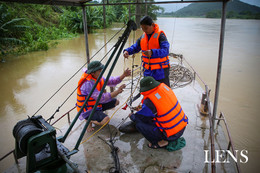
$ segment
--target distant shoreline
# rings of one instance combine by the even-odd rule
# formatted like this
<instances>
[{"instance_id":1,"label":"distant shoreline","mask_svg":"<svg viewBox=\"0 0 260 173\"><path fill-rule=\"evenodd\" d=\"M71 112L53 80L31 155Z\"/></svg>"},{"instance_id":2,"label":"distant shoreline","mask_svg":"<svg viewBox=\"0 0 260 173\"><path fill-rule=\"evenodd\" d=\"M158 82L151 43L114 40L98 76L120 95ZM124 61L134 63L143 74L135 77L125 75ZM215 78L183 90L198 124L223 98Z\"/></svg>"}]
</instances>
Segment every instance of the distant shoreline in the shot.
<instances>
[{"instance_id":1,"label":"distant shoreline","mask_svg":"<svg viewBox=\"0 0 260 173\"><path fill-rule=\"evenodd\" d=\"M199 16L176 16L162 15L157 15L157 18L163 17L166 18L199 18L214 19L221 19L221 17L213 17ZM227 19L231 19L244 20L260 20L260 18L225 18Z\"/></svg>"}]
</instances>

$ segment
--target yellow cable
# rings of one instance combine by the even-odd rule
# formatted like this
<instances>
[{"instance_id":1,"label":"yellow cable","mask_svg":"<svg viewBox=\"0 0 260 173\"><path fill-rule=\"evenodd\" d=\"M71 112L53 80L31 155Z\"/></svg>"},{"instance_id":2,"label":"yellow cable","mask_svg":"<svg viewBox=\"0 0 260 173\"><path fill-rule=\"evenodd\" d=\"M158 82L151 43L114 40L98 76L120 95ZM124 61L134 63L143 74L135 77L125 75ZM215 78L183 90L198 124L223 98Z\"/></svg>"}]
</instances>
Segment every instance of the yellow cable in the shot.
<instances>
[{"instance_id":1,"label":"yellow cable","mask_svg":"<svg viewBox=\"0 0 260 173\"><path fill-rule=\"evenodd\" d=\"M86 142L97 133L106 125L109 123L109 122L115 114L120 108L126 104L135 91L139 82L141 78L141 75L134 90L123 104L120 106L119 107L112 115L109 120L109 121L108 121L103 125L95 132L90 136L86 139L79 144L82 144Z\"/></svg>"}]
</instances>

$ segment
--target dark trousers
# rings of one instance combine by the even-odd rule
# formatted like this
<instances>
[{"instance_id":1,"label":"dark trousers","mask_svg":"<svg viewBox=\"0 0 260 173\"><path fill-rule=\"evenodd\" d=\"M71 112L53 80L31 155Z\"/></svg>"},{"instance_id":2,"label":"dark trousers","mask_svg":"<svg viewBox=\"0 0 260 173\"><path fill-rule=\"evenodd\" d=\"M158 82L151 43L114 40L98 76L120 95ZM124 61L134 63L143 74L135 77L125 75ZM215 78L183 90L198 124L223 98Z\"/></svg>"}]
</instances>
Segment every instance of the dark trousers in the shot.
<instances>
[{"instance_id":1,"label":"dark trousers","mask_svg":"<svg viewBox=\"0 0 260 173\"><path fill-rule=\"evenodd\" d=\"M169 72L170 68L164 68L164 72L165 78L161 79L162 80L157 80L158 82L166 84L169 88L170 87L169 74Z\"/></svg>"},{"instance_id":2,"label":"dark trousers","mask_svg":"<svg viewBox=\"0 0 260 173\"><path fill-rule=\"evenodd\" d=\"M99 110L101 109L95 111L94 115L92 116L91 120L95 120L99 122L100 122L106 117L108 116L102 111L108 110L114 108L117 100L114 98L110 101L110 102L102 104L102 110ZM89 115L84 119L88 120Z\"/></svg>"},{"instance_id":3,"label":"dark trousers","mask_svg":"<svg viewBox=\"0 0 260 173\"><path fill-rule=\"evenodd\" d=\"M174 135L173 135L169 137L166 136L165 132L160 131L160 130L153 121L149 118L145 117L141 115L137 115L136 117L135 115L135 121L137 130L151 143L153 144L157 144L159 141L164 140L171 142L169 141L174 141L181 137L182 136L185 129L184 127L181 131L180 131Z\"/></svg>"},{"instance_id":4,"label":"dark trousers","mask_svg":"<svg viewBox=\"0 0 260 173\"><path fill-rule=\"evenodd\" d=\"M114 108L116 103L117 99L113 98L112 99L110 102L102 104L102 110L104 111Z\"/></svg>"}]
</instances>

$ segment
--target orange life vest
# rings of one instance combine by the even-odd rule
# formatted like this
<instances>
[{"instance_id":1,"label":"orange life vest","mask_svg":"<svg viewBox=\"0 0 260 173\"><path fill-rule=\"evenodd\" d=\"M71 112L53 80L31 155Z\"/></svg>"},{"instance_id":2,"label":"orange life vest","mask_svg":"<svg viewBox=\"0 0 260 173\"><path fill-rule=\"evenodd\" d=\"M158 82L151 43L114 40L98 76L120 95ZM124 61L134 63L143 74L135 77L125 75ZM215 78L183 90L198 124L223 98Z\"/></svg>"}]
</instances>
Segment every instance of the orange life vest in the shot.
<instances>
[{"instance_id":1,"label":"orange life vest","mask_svg":"<svg viewBox=\"0 0 260 173\"><path fill-rule=\"evenodd\" d=\"M81 89L80 89L82 85L86 80L91 81L96 82L96 79L91 76L93 75L84 73L83 74L80 79L78 83L77 94L77 102L76 107L77 105L77 109L78 113L79 111L83 105L88 95L84 95L81 93ZM91 97L90 97L84 108L84 112L86 112L88 110L93 108L96 102L96 100ZM100 91L103 86L104 82L104 80L102 77L101 79L97 85L96 89L99 91ZM98 104L98 107L102 107L102 105L100 104Z\"/></svg>"},{"instance_id":2,"label":"orange life vest","mask_svg":"<svg viewBox=\"0 0 260 173\"><path fill-rule=\"evenodd\" d=\"M159 128L161 131L165 131L167 135L167 137L169 137L177 133L183 129L188 123L188 119L181 107L178 101L176 96L172 90L172 89L163 83L160 84L160 85L153 89L145 92L140 93L144 96L143 101L147 98L149 98L152 102L156 108L157 112L157 114L154 119L156 124Z\"/></svg>"},{"instance_id":3,"label":"orange life vest","mask_svg":"<svg viewBox=\"0 0 260 173\"><path fill-rule=\"evenodd\" d=\"M161 30L160 30L158 25L156 24L155 23L154 32L148 42L148 37L146 33L142 33L144 34L141 36L140 44L142 52L142 57L143 67L146 69L152 70L164 68L168 68L169 66L169 60L168 56L161 58L160 57L156 58L151 58L146 56L143 52L152 49L160 49L159 38L160 34L162 33L166 34Z\"/></svg>"}]
</instances>

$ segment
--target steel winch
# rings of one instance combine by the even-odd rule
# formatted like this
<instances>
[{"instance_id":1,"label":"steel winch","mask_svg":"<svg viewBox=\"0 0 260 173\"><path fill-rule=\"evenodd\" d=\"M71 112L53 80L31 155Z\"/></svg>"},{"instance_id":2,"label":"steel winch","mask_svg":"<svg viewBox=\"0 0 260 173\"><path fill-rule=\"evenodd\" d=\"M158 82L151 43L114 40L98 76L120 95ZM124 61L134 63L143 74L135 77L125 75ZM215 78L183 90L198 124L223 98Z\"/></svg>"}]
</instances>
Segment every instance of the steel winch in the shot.
<instances>
[{"instance_id":1,"label":"steel winch","mask_svg":"<svg viewBox=\"0 0 260 173\"><path fill-rule=\"evenodd\" d=\"M70 151L56 139L56 130L40 116L33 116L33 117L20 121L15 125L13 131L13 135L15 138L15 152L14 154L16 159L19 159L27 155L26 166L26 172L29 173L38 171L42 173L47 172L75 172L76 167L70 162L69 164L69 156L66 154Z\"/></svg>"}]
</instances>

